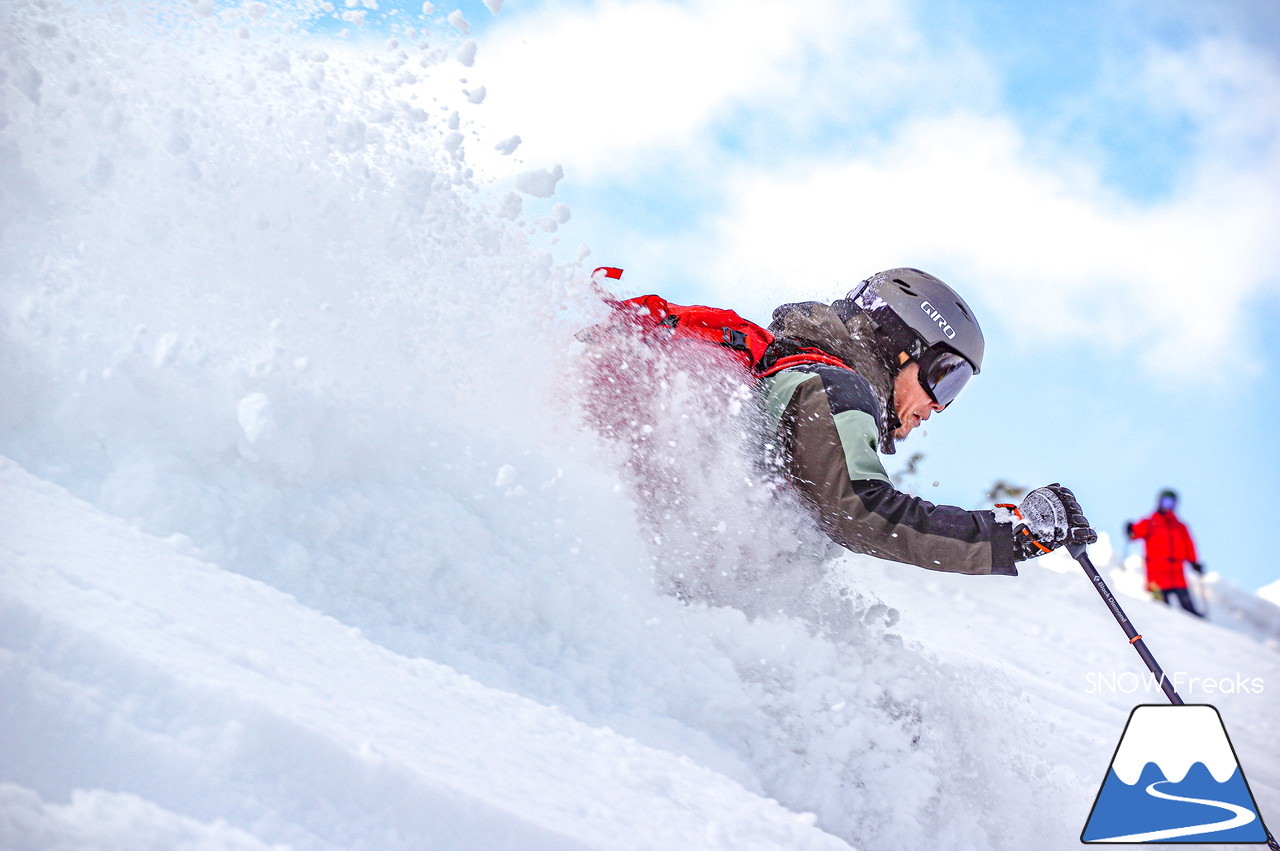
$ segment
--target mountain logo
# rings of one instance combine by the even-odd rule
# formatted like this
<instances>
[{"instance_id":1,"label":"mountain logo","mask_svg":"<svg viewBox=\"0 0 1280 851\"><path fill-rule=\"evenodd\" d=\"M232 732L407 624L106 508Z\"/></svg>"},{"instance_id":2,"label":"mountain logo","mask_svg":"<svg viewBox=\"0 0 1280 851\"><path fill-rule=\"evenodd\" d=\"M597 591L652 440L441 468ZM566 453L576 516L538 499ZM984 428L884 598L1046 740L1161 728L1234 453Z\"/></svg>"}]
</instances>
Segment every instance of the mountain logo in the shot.
<instances>
[{"instance_id":1,"label":"mountain logo","mask_svg":"<svg viewBox=\"0 0 1280 851\"><path fill-rule=\"evenodd\" d=\"M1253 797L1216 708L1209 705L1142 705L1133 709L1083 831L1081 843L1265 843L1268 837Z\"/></svg>"}]
</instances>

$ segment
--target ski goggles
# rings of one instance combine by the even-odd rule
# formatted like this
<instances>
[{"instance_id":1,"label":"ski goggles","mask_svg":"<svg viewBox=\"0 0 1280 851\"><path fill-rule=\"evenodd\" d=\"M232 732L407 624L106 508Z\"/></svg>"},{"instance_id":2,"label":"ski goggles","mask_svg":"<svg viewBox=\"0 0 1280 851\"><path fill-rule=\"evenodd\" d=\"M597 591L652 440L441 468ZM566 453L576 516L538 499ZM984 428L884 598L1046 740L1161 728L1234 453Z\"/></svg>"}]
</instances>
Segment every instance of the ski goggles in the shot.
<instances>
[{"instance_id":1,"label":"ski goggles","mask_svg":"<svg viewBox=\"0 0 1280 851\"><path fill-rule=\"evenodd\" d=\"M1158 508L1163 511L1170 511L1175 508L1177 501L1176 497L1166 495L1159 498Z\"/></svg>"},{"instance_id":2,"label":"ski goggles","mask_svg":"<svg viewBox=\"0 0 1280 851\"><path fill-rule=\"evenodd\" d=\"M925 351L918 360L920 384L932 400L945 408L951 404L974 374L973 366L968 360L953 352L944 349L932 348Z\"/></svg>"}]
</instances>

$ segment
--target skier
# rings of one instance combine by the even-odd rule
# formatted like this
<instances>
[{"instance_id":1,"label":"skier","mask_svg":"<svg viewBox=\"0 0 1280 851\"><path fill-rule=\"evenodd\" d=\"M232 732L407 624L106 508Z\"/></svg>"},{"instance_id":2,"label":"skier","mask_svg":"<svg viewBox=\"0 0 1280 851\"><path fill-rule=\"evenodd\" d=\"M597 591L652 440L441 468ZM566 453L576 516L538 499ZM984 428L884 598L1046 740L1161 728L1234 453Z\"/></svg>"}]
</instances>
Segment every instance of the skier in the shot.
<instances>
[{"instance_id":1,"label":"skier","mask_svg":"<svg viewBox=\"0 0 1280 851\"><path fill-rule=\"evenodd\" d=\"M768 331L727 310L699 306L683 307L651 294L621 301L606 299L614 308L611 320L579 333L579 339L592 344L594 363L586 411L595 427L634 449L629 464L649 502L676 502L666 491L678 485L679 458L648 459L639 449L655 443L642 431L634 435L635 417L618 415L658 383L630 357L610 353L610 344L631 341L660 347L704 378L703 392L685 400L685 404L730 404L733 399L718 393L714 377L728 367L729 386L741 386L739 377L754 376L776 461L831 540L852 550L935 570L972 574L1018 575L1014 564L1069 543L1090 544L1097 539L1072 492L1056 483L1029 492L1019 505L997 505L994 510L976 511L934 504L895 490L876 453L893 454L897 442L949 405L982 364L984 335L965 302L943 281L916 269L898 268L875 274L835 303L805 302L777 307ZM620 278L621 270L603 266L595 272Z\"/></svg>"},{"instance_id":2,"label":"skier","mask_svg":"<svg viewBox=\"0 0 1280 851\"><path fill-rule=\"evenodd\" d=\"M1130 539L1140 539L1145 542L1148 588L1167 605L1170 597L1174 597L1185 611L1200 617L1205 617L1194 605L1187 588L1183 562L1187 562L1199 574L1203 574L1203 565L1199 562L1191 535L1187 527L1174 513L1179 498L1174 490L1164 490L1158 496L1157 510L1150 516L1135 523L1126 523L1126 531Z\"/></svg>"},{"instance_id":3,"label":"skier","mask_svg":"<svg viewBox=\"0 0 1280 851\"><path fill-rule=\"evenodd\" d=\"M1006 505L982 512L934 504L895 490L876 452L892 454L898 442L952 402L982 364L985 340L973 313L958 294L938 278L915 269L896 268L871 276L835 303L807 302L777 307L769 330L776 336L763 365L786 366L780 370L765 369L760 385L766 414L778 437L780 462L829 537L848 549L929 569L970 574L1018 575L1014 564L1069 543L1089 544L1097 539L1072 492L1056 483L1030 491L1018 506ZM816 349L839 360L836 365L792 354Z\"/></svg>"}]
</instances>

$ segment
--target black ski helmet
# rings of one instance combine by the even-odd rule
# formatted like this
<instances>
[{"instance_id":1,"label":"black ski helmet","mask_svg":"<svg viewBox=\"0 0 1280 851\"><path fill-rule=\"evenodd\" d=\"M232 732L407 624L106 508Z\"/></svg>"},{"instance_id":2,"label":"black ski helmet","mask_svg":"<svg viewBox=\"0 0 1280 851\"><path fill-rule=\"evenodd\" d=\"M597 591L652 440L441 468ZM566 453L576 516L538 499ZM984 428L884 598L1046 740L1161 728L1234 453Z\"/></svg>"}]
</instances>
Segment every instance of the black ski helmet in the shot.
<instances>
[{"instance_id":1,"label":"black ski helmet","mask_svg":"<svg viewBox=\"0 0 1280 851\"><path fill-rule=\"evenodd\" d=\"M947 405L970 375L980 372L985 346L984 337L977 321L967 304L952 288L936 277L913 268L895 268L878 273L863 281L848 294L846 303L866 313L874 326L881 355L892 368L897 368L896 359L900 351L919 362L923 373L932 370L944 353L959 355L967 364L962 371L955 374L955 386L946 401L940 398L934 399Z\"/></svg>"}]
</instances>

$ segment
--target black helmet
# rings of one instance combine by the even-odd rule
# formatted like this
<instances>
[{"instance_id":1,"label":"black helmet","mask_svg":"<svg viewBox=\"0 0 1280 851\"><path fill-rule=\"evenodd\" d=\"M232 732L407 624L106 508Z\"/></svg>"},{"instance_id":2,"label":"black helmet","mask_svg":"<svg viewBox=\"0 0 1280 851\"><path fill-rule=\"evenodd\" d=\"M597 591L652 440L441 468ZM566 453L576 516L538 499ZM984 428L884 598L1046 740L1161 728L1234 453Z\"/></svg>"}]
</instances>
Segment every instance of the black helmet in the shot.
<instances>
[{"instance_id":1,"label":"black helmet","mask_svg":"<svg viewBox=\"0 0 1280 851\"><path fill-rule=\"evenodd\" d=\"M899 352L906 352L909 357L919 362L922 382L936 401L945 406L953 400L970 376L980 371L985 346L983 334L972 312L962 298L940 279L916 269L898 268L881 272L865 280L848 293L847 302L866 313L875 328L881 353L893 368Z\"/></svg>"}]
</instances>

